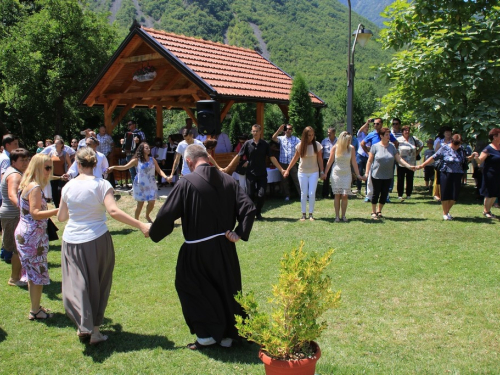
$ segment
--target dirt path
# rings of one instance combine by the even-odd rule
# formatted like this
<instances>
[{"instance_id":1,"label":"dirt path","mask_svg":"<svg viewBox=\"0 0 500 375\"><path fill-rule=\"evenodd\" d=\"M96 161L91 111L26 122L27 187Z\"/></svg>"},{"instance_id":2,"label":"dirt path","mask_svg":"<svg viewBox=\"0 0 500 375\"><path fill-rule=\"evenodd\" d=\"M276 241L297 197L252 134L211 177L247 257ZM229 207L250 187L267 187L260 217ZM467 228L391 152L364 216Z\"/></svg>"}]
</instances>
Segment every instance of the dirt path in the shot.
<instances>
[{"instance_id":1,"label":"dirt path","mask_svg":"<svg viewBox=\"0 0 500 375\"><path fill-rule=\"evenodd\" d=\"M115 21L116 17L116 15L121 6L122 2L122 0L114 0L112 3L110 10L112 14L111 15L109 19L109 22L112 23Z\"/></svg>"},{"instance_id":2,"label":"dirt path","mask_svg":"<svg viewBox=\"0 0 500 375\"><path fill-rule=\"evenodd\" d=\"M270 58L270 54L268 50L267 51L267 46L265 42L262 37L260 30L256 24L249 22L249 24L252 28L255 35L259 43L260 48L262 52L262 56L267 59L269 60Z\"/></svg>"}]
</instances>

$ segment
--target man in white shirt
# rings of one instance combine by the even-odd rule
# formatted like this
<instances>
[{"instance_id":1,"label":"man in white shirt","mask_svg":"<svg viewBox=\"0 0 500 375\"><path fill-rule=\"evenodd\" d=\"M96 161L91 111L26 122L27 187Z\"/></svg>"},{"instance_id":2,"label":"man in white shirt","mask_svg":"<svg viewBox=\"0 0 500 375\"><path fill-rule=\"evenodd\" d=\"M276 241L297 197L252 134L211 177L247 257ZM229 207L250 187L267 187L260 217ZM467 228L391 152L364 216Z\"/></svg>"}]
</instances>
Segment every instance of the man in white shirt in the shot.
<instances>
[{"instance_id":1,"label":"man in white shirt","mask_svg":"<svg viewBox=\"0 0 500 375\"><path fill-rule=\"evenodd\" d=\"M97 158L97 163L93 170L93 173L96 178L106 178L107 174L107 170L109 166L109 164L105 155L97 151L97 139L94 137L90 137L86 139L86 146L91 148L95 151ZM75 177L79 174L76 160L68 170L67 174L63 175L63 178L67 180Z\"/></svg>"},{"instance_id":2,"label":"man in white shirt","mask_svg":"<svg viewBox=\"0 0 500 375\"><path fill-rule=\"evenodd\" d=\"M47 154L47 155L51 154L52 151L54 151L56 146L55 143L58 140L64 141L60 135L55 135L54 138L54 144L51 145L44 148L40 153ZM64 143L63 149L64 147L64 151L70 155L71 158L75 153L74 149L69 146L65 144Z\"/></svg>"},{"instance_id":3,"label":"man in white shirt","mask_svg":"<svg viewBox=\"0 0 500 375\"><path fill-rule=\"evenodd\" d=\"M184 153L188 145L193 144L201 145L204 149L206 147L202 144L204 143L196 139L194 139L192 129L184 129L182 133L184 140L179 143L176 150L176 155L173 164L172 170L170 175L167 181L170 183L173 181L174 172L176 171L178 166L180 162L180 158L183 157L183 164L181 172L183 176L191 173L185 158L184 157Z\"/></svg>"},{"instance_id":4,"label":"man in white shirt","mask_svg":"<svg viewBox=\"0 0 500 375\"><path fill-rule=\"evenodd\" d=\"M282 124L274 134L272 137L272 141L279 143L280 146L279 163L284 170L287 169L296 152L296 146L300 143L300 139L293 135L293 127L289 124ZM283 178L281 182L281 186L284 192L286 202L290 199L290 189L289 184L291 178L295 186L298 196L300 196L300 187L298 177L298 166L296 163L290 170L289 177ZM285 135L279 136L284 131L285 131Z\"/></svg>"},{"instance_id":5,"label":"man in white shirt","mask_svg":"<svg viewBox=\"0 0 500 375\"><path fill-rule=\"evenodd\" d=\"M324 167L325 169L332 149L336 144L338 139L336 137L336 129L333 127L328 127L328 136L324 139L323 139L321 143L322 147L322 154ZM334 168L330 168L326 177L323 181L322 196L324 198L328 198L328 196L333 197L332 191L330 189L330 182L331 170Z\"/></svg>"}]
</instances>

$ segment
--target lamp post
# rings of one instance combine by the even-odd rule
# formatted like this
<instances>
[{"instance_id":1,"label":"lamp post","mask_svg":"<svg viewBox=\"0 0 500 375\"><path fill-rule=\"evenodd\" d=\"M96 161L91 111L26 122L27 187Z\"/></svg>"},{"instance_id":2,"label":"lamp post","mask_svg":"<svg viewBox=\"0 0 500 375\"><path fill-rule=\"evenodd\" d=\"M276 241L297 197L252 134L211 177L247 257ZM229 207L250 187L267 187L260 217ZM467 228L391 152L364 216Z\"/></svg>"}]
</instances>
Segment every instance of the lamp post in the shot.
<instances>
[{"instance_id":1,"label":"lamp post","mask_svg":"<svg viewBox=\"0 0 500 375\"><path fill-rule=\"evenodd\" d=\"M349 32L348 37L348 58L347 81L347 130L351 135L353 131L353 107L354 85L354 77L355 73L354 66L354 58L355 46L358 41L362 48L373 34L370 30L364 28L363 24L359 24L357 30L352 35L355 37L351 52L351 0L348 0L349 12L349 17L348 28Z\"/></svg>"}]
</instances>

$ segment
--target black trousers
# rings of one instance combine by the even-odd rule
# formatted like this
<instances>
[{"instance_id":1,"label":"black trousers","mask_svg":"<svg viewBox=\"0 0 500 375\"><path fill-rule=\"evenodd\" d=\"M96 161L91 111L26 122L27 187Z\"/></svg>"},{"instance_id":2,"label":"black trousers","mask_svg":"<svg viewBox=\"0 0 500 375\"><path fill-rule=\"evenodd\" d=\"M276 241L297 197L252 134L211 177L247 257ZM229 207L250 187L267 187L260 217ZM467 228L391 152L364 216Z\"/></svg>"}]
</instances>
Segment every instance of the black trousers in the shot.
<instances>
[{"instance_id":1,"label":"black trousers","mask_svg":"<svg viewBox=\"0 0 500 375\"><path fill-rule=\"evenodd\" d=\"M397 168L397 189L398 197L402 197L405 185L405 178L406 180L406 196L412 196L413 187L414 171L398 165Z\"/></svg>"},{"instance_id":2,"label":"black trousers","mask_svg":"<svg viewBox=\"0 0 500 375\"><path fill-rule=\"evenodd\" d=\"M372 177L371 180L372 180L373 188L373 193L371 203L375 204L379 203L381 196L382 198L381 203L385 203L386 197L388 196L391 183L391 179L377 179Z\"/></svg>"},{"instance_id":3,"label":"black trousers","mask_svg":"<svg viewBox=\"0 0 500 375\"><path fill-rule=\"evenodd\" d=\"M50 181L52 192L52 197L54 204L56 208L59 208L59 204L61 199L61 193L62 189L66 183L66 181L58 180L52 180Z\"/></svg>"},{"instance_id":4,"label":"black trousers","mask_svg":"<svg viewBox=\"0 0 500 375\"><path fill-rule=\"evenodd\" d=\"M327 175L325 180L323 180L322 197L326 199L329 195L333 198L333 194L331 189L330 188L330 180L331 172L333 168L333 164L327 174ZM328 162L328 159L323 159L324 170L325 169Z\"/></svg>"},{"instance_id":5,"label":"black trousers","mask_svg":"<svg viewBox=\"0 0 500 375\"><path fill-rule=\"evenodd\" d=\"M247 193L251 199L252 199L256 206L256 214L260 216L265 200L265 195L267 187L267 175L261 176L255 176L252 174L247 172L246 175Z\"/></svg>"}]
</instances>

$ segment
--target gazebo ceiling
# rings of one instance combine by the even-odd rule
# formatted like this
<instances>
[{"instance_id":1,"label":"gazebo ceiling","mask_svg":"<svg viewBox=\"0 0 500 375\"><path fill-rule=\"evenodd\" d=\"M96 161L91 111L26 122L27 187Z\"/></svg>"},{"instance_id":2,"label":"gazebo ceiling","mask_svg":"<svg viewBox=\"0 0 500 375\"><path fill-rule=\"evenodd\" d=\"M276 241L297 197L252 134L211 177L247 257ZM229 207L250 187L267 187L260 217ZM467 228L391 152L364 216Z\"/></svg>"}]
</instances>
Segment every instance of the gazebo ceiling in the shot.
<instances>
[{"instance_id":1,"label":"gazebo ceiling","mask_svg":"<svg viewBox=\"0 0 500 375\"><path fill-rule=\"evenodd\" d=\"M194 108L199 100L215 99L222 103L245 102L274 103L287 106L293 78L253 50L245 49L137 26L132 28L130 33L94 82L81 99L81 104L88 106L100 105L112 112L117 107L146 107L159 106L167 108ZM147 64L156 67L157 76L150 82L140 82L133 80L134 72ZM310 93L313 106L321 107L326 104L314 94Z\"/></svg>"}]
</instances>

